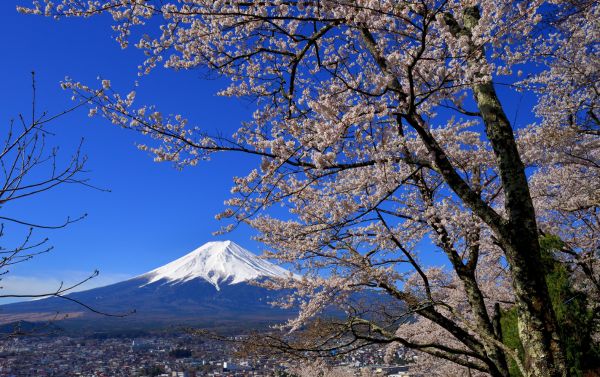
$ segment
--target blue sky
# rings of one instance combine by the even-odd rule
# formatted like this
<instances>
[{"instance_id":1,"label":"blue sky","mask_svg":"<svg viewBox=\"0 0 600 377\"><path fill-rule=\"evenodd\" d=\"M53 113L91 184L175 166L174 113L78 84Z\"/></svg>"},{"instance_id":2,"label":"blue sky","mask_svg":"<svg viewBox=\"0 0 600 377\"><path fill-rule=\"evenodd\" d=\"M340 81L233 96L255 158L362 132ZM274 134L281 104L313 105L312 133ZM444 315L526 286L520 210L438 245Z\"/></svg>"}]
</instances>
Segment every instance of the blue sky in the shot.
<instances>
[{"instance_id":1,"label":"blue sky","mask_svg":"<svg viewBox=\"0 0 600 377\"><path fill-rule=\"evenodd\" d=\"M88 118L86 108L53 122L49 129L56 134L49 142L61 148L61 155L67 159L81 138L85 139L83 149L88 158L88 176L94 185L109 189L110 193L75 186L65 187L1 207L3 216L14 216L26 221L55 225L66 218L88 213L88 217L66 229L35 233L38 238L50 237L54 250L16 267L3 279L4 292L38 292L57 287L61 280L72 282L82 278L98 268L102 274L85 288L106 284L145 272L168 262L211 240L230 239L255 252L261 251L261 246L251 240L252 230L242 227L225 236L215 237L210 234L221 226L213 216L223 209L223 201L228 198L233 176L245 175L257 162L250 157L233 154L215 155L212 161L179 172L168 163L156 164L147 153L136 150L135 143L144 141L139 135L110 125L102 118ZM31 98L30 71L36 71L38 94L38 108L54 114L73 105L69 93L62 90L59 84L65 76L94 85L98 76L109 79L117 92L126 93L133 89L138 65L143 59L142 53L134 48L122 50L112 38L111 21L108 17L60 20L17 14L15 4L29 5L29 0L0 1L0 33L4 52L0 64L0 127L5 130L10 119L29 111ZM230 134L252 113L253 105L242 100L218 97L214 93L226 85L224 80L209 80L199 71L174 71L159 69L140 79L136 103L155 104L164 113L181 113L197 125L212 133ZM497 85L512 118L518 128L533 119L530 111L532 96L515 94ZM4 247L19 240L24 233L15 231L0 239ZM438 254L431 261L444 263Z\"/></svg>"},{"instance_id":2,"label":"blue sky","mask_svg":"<svg viewBox=\"0 0 600 377\"><path fill-rule=\"evenodd\" d=\"M81 138L85 139L83 149L88 158L88 176L93 184L112 190L108 193L77 186L69 186L6 205L2 208L3 216L13 215L27 221L49 224L61 223L66 217L89 213L86 219L63 230L36 233L38 238L49 237L55 250L15 267L3 281L4 293L15 290L39 291L42 287L52 287L62 280L74 281L97 268L102 274L89 286L100 285L144 272L174 259L210 240L231 239L255 252L260 251L260 246L249 239L253 231L243 227L225 236L214 237L210 234L222 225L213 218L223 207L223 201L228 198L233 176L246 174L256 161L236 155L221 155L196 167L177 171L168 163L156 164L147 153L136 150L135 143L143 140L134 133L109 125L102 118L89 118L85 108L52 123L49 129L57 135L50 138L50 143L60 147L61 155L66 158L76 147ZM1 89L0 94L0 128L5 131L10 119L29 112L31 99L30 72L34 69L37 78L38 108L53 113L72 106L69 93L62 90L58 83L66 76L87 83L94 83L98 75L110 79L117 90L127 92L133 88L137 66L144 58L134 47L123 51L111 37L110 20L105 18L52 20L47 18L21 15L15 11L15 3L27 5L26 1L21 2L1 1L0 6L0 33L4 52L0 64ZM175 72L160 69L141 79L138 94L139 103L154 103L164 112L181 112L197 125L227 134L234 130L252 111L252 105L240 100L217 97L214 93L225 85L224 81L205 79L200 71ZM21 238L21 232L9 232L0 240L5 247Z\"/></svg>"}]
</instances>

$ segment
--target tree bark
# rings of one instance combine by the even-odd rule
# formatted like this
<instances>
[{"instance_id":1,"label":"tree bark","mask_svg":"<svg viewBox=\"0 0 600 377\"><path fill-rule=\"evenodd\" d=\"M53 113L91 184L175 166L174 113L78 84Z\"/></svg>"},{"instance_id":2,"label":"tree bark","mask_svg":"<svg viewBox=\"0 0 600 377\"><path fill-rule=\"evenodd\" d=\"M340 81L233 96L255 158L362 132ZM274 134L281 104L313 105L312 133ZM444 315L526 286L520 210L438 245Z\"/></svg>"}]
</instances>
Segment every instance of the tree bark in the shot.
<instances>
[{"instance_id":1,"label":"tree bark","mask_svg":"<svg viewBox=\"0 0 600 377\"><path fill-rule=\"evenodd\" d=\"M491 81L482 80L473 84L472 87L478 107L484 121L485 131L493 149L503 187L505 200L504 206L509 220L504 224L502 233L497 235L511 269L512 281L518 313L518 321L519 335L525 351L525 366L533 377L548 377L569 376L566 361L557 330L557 320L552 307L541 259L538 230L535 212L529 189L524 165L520 158L512 128L508 120ZM466 11L464 17L465 28L469 31L476 25L479 19L478 9L474 6ZM484 58L483 51L479 51L480 59Z\"/></svg>"}]
</instances>

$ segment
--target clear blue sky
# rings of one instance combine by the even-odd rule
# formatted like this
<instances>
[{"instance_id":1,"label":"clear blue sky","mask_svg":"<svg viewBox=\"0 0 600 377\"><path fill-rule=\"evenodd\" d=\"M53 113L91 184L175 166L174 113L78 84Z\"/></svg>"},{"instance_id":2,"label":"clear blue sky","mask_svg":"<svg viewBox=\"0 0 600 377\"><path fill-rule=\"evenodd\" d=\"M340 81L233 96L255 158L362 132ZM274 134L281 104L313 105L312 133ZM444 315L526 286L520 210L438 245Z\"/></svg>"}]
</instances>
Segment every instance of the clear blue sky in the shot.
<instances>
[{"instance_id":1,"label":"clear blue sky","mask_svg":"<svg viewBox=\"0 0 600 377\"><path fill-rule=\"evenodd\" d=\"M135 143L143 140L135 133L116 128L100 118L87 118L87 108L56 121L50 128L56 135L50 143L61 147L62 155L68 157L81 138L85 138L84 151L88 157L89 177L93 184L110 189L111 194L76 186L65 187L2 208L3 216L13 215L27 221L50 224L61 223L66 217L89 213L88 218L63 230L36 233L38 237L50 237L55 248L52 252L15 267L2 283L6 287L4 292L19 290L35 291L58 284L59 280L74 281L97 268L101 271L101 277L88 287L109 283L142 273L168 262L204 243L215 238L210 234L221 226L213 217L223 208L223 201L228 198L233 176L246 174L256 163L252 158L235 154L215 156L213 161L178 172L170 164L155 164L149 154L136 150ZM29 0L0 1L0 30L3 51L0 67L1 86L0 95L0 128L5 131L10 119L30 110L30 71L37 71L39 109L56 112L72 106L69 93L60 89L59 82L66 76L92 85L98 76L109 79L118 92L126 93L133 88L138 65L143 59L141 52L133 47L123 51L111 37L110 19L104 17L55 20L42 17L20 15L15 10L15 4L29 5ZM218 130L224 134L232 133L242 120L249 119L253 106L240 100L218 97L214 93L227 84L223 81L208 80L198 71L171 71L157 68L151 75L141 79L136 102L154 104L163 112L181 113L193 123L209 131ZM508 117L518 120L517 128L532 120L530 98L505 92L500 85L499 90L511 110ZM241 228L219 239L231 239L255 252L260 252L260 246L251 240L252 230ZM17 241L22 234L10 233L0 240L5 247L9 241ZM435 262L443 261L437 256Z\"/></svg>"},{"instance_id":2,"label":"clear blue sky","mask_svg":"<svg viewBox=\"0 0 600 377\"><path fill-rule=\"evenodd\" d=\"M101 118L87 118L87 108L53 122L49 129L57 134L49 142L60 147L62 156L67 157L82 137L86 139L83 148L89 158L88 175L93 184L110 189L112 193L104 193L78 186L63 187L2 208L3 216L12 215L27 221L50 224L61 223L66 217L89 213L88 218L63 230L37 232L38 238L48 236L55 248L52 252L15 267L3 283L8 289L15 285L28 285L32 289L62 280L71 281L98 268L102 276L95 285L142 273L174 259L215 237L210 234L221 226L213 217L223 208L223 201L228 198L233 176L246 174L256 162L238 155L221 155L196 167L178 171L169 164L155 164L149 155L134 148L136 141L142 141L139 135L109 125ZM137 66L144 58L134 47L123 51L111 37L110 20L103 18L54 20L42 17L20 15L15 10L15 4L28 5L27 1L0 1L0 32L3 52L0 62L0 129L5 131L10 119L29 111L31 97L30 72L34 69L37 79L39 109L55 113L72 105L69 93L60 89L59 82L67 75L76 80L92 84L98 75L110 79L116 89L125 92L133 88ZM230 133L252 112L252 105L239 100L218 97L214 94L226 82L206 80L198 71L176 72L159 69L149 76L141 79L137 94L140 102L155 104L164 112L181 112L194 123L207 129ZM250 240L252 230L241 228L219 239L231 239L255 252L260 251L260 246ZM5 246L22 234L10 233L0 241Z\"/></svg>"}]
</instances>

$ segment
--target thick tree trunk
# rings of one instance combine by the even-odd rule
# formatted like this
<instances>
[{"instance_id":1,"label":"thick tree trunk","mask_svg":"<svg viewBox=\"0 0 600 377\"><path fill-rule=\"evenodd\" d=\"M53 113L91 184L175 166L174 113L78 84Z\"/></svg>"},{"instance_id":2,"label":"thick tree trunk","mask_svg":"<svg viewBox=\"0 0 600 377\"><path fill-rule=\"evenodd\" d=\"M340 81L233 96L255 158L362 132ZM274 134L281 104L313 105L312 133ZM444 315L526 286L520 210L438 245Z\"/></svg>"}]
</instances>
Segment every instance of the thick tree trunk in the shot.
<instances>
[{"instance_id":1,"label":"thick tree trunk","mask_svg":"<svg viewBox=\"0 0 600 377\"><path fill-rule=\"evenodd\" d=\"M541 261L541 252L538 239L539 235L534 208L529 189L524 165L520 158L512 128L508 120L491 81L482 81L472 85L477 104L485 125L486 134L492 146L496 158L505 198L505 208L509 221L501 227L502 231L497 236L510 266L518 316L519 335L525 351L525 366L532 377L548 377L569 376L566 361L557 330L557 321L552 306ZM477 6L466 10L464 16L464 25L467 32L477 25L479 18L479 12ZM483 50L473 54L481 59L485 59Z\"/></svg>"},{"instance_id":2,"label":"thick tree trunk","mask_svg":"<svg viewBox=\"0 0 600 377\"><path fill-rule=\"evenodd\" d=\"M518 311L518 326L520 339L524 347L525 355L524 364L533 376L569 376L566 361L557 330L557 321L552 307L539 256L539 246L537 238L529 240L525 239L527 235L524 231L513 230L514 240L523 239L523 243L516 241L516 245L505 247L507 259L510 265L513 278L513 287L515 291L515 299Z\"/></svg>"},{"instance_id":3,"label":"thick tree trunk","mask_svg":"<svg viewBox=\"0 0 600 377\"><path fill-rule=\"evenodd\" d=\"M530 195L524 166L520 158L512 130L491 82L484 82L473 85L476 100L484 121L487 135L496 156L505 196L505 207L508 217L508 223L503 226L504 231L497 235L511 269L513 285L518 313L519 334L525 350L525 366L529 369L531 376L542 377L567 376L568 371L557 331L557 322L552 306L541 261L541 253L538 238L538 231L533 204Z\"/></svg>"}]
</instances>

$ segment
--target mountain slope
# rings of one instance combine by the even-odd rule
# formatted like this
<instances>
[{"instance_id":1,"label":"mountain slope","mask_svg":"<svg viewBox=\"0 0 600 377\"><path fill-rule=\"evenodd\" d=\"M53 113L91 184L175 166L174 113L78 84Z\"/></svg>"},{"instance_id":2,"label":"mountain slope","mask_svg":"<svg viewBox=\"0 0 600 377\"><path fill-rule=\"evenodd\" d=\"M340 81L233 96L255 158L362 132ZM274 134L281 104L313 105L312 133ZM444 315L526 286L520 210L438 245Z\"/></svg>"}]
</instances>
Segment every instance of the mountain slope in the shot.
<instances>
[{"instance_id":1,"label":"mountain slope","mask_svg":"<svg viewBox=\"0 0 600 377\"><path fill-rule=\"evenodd\" d=\"M122 318L113 318L97 315L72 302L58 298L18 303L0 306L0 324L18 319L33 320L53 316L56 312L69 314L69 319L60 323L64 328L69 324L80 327L91 328L139 327L174 325L200 325L206 327L229 326L254 326L258 323L270 323L284 320L293 315L294 311L275 308L268 303L274 298L284 293L271 291L250 284L251 280L276 277L287 278L292 275L284 269L259 258L231 241L208 243L175 261L136 277L119 283L72 294L68 297L82 302L100 311L110 313L123 313L135 310L135 314Z\"/></svg>"}]
</instances>

